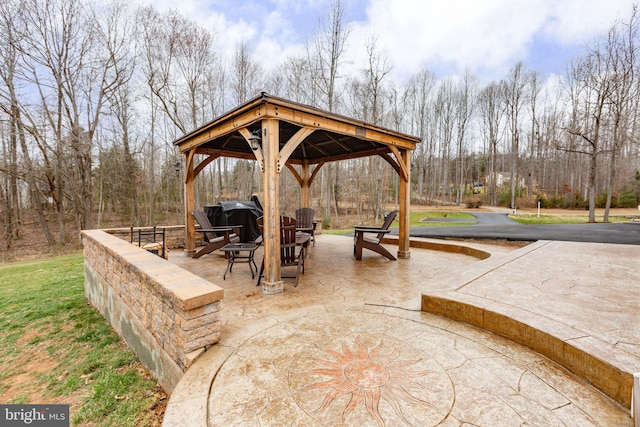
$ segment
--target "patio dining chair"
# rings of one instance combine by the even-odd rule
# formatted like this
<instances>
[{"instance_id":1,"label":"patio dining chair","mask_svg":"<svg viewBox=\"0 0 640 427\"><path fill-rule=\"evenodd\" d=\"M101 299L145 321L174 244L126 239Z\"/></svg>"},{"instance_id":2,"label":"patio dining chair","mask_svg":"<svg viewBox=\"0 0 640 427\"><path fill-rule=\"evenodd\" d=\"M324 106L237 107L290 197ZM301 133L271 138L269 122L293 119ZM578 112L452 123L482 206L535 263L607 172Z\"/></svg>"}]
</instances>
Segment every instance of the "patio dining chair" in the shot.
<instances>
[{"instance_id":1,"label":"patio dining chair","mask_svg":"<svg viewBox=\"0 0 640 427\"><path fill-rule=\"evenodd\" d=\"M386 233L390 232L389 227L399 212L396 210L391 212L387 215L383 224L381 227L355 226L354 241L354 253L356 260L362 260L362 250L367 249L375 252L391 260L397 260L387 249L382 246L381 242Z\"/></svg>"},{"instance_id":2,"label":"patio dining chair","mask_svg":"<svg viewBox=\"0 0 640 427\"><path fill-rule=\"evenodd\" d=\"M314 217L315 211L311 208L306 207L304 208L300 208L295 211L297 231L309 234L311 237L311 241L313 246L315 246L315 234L316 224L314 221Z\"/></svg>"},{"instance_id":3,"label":"patio dining chair","mask_svg":"<svg viewBox=\"0 0 640 427\"><path fill-rule=\"evenodd\" d=\"M297 243L296 226L296 220L290 217L280 216L280 263L281 267L296 267L295 275L285 276L283 273L282 277L295 277L294 287L297 287L300 271L304 272L304 268L305 250L303 245ZM264 256L263 258L256 286L260 285L264 272ZM259 231L263 232L263 217L257 219Z\"/></svg>"},{"instance_id":4,"label":"patio dining chair","mask_svg":"<svg viewBox=\"0 0 640 427\"><path fill-rule=\"evenodd\" d=\"M260 215L256 220L257 227L259 232L259 236L255 239L255 243L260 246L262 245L264 240L263 235L263 227L264 217ZM289 217L280 215L280 219L281 225L296 225L296 219Z\"/></svg>"},{"instance_id":5,"label":"patio dining chair","mask_svg":"<svg viewBox=\"0 0 640 427\"><path fill-rule=\"evenodd\" d=\"M229 243L235 243L239 241L239 226L231 226L213 227L204 211L193 211L192 213L200 228L195 231L204 233L205 247L194 254L193 258L199 258L221 248Z\"/></svg>"}]
</instances>

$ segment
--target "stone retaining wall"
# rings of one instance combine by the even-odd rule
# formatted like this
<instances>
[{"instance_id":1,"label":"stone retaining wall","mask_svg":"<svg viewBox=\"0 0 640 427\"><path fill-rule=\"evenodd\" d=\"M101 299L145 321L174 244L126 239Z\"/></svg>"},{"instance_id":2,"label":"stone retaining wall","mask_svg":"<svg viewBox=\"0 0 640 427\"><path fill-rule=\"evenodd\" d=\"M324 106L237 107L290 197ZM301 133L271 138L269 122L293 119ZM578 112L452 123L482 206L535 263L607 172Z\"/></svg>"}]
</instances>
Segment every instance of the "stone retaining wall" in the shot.
<instances>
[{"instance_id":1,"label":"stone retaining wall","mask_svg":"<svg viewBox=\"0 0 640 427\"><path fill-rule=\"evenodd\" d=\"M186 370L208 346L218 342L220 337L219 311L224 292L221 288L151 253L137 247L122 239L100 230L82 231L85 263L85 293L90 303L95 306L153 374L165 390L170 393Z\"/></svg>"}]
</instances>

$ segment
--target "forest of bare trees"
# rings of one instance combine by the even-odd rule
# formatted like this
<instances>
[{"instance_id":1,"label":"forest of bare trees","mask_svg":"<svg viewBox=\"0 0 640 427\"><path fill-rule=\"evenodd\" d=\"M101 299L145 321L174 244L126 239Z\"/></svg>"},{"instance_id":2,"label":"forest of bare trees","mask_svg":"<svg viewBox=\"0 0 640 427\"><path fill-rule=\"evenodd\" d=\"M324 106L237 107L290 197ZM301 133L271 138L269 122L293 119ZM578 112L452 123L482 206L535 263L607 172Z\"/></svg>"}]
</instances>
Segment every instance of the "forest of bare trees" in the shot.
<instances>
[{"instance_id":1,"label":"forest of bare trees","mask_svg":"<svg viewBox=\"0 0 640 427\"><path fill-rule=\"evenodd\" d=\"M412 201L422 204L533 206L588 209L593 222L595 207L636 207L640 196L639 132L640 78L638 12L635 7L597 39L585 41L583 52L566 64L566 75L549 77L516 62L497 81L482 83L469 71L457 76L439 76L424 68L406 82L393 82L389 63L372 34L364 52L365 62L354 73L345 54L351 31L340 0L335 0L326 16L320 17L316 32L305 43L306 51L266 71L248 44L240 43L230 59L224 60L215 28L205 28L174 11L164 13L126 1L52 0L25 3L19 0L0 1L0 208L3 251L20 243L24 229L31 229L48 245L77 243L78 230L98 227L183 224L183 161L171 142L263 91L423 138L412 158ZM385 207L395 203L398 186L396 175L380 158L366 158L325 165L311 189L312 206L327 225L339 225L347 209L364 219L379 218ZM226 200L247 200L261 189L261 176L253 161L219 158L206 167L196 183L196 204L200 206ZM281 205L292 212L299 202L296 180L285 171Z\"/></svg>"}]
</instances>

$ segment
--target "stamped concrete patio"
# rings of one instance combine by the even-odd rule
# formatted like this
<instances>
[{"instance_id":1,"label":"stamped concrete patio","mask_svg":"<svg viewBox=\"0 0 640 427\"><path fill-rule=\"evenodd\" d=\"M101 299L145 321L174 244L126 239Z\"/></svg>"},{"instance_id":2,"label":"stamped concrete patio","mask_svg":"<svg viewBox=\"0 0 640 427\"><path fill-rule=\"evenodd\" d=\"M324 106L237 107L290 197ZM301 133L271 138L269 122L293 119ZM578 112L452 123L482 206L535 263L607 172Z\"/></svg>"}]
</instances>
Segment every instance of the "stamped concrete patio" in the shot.
<instances>
[{"instance_id":1,"label":"stamped concrete patio","mask_svg":"<svg viewBox=\"0 0 640 427\"><path fill-rule=\"evenodd\" d=\"M311 253L297 288L286 278L284 293L265 296L256 285L246 264L238 264L223 282L226 260L218 253L193 260L174 250L169 260L224 288L221 341L210 348L186 373L172 395L165 414L163 426L273 426L277 425L440 426L476 425L481 426L631 426L629 411L604 393L527 345L547 353L545 346L566 345L563 363L572 362L571 354L595 355L579 360L598 365L585 376L640 371L639 271L640 246L555 242L538 242L524 247L443 243L454 251L461 246L492 254L486 259L439 250L412 248L411 258L392 262L366 251L362 261L354 262L350 237L321 235ZM626 374L618 378L602 378L619 388L620 401L630 398ZM512 337L508 339L464 322L478 324ZM422 238L423 245L443 245ZM423 308L446 316L424 312ZM256 252L258 266L262 257Z\"/></svg>"}]
</instances>

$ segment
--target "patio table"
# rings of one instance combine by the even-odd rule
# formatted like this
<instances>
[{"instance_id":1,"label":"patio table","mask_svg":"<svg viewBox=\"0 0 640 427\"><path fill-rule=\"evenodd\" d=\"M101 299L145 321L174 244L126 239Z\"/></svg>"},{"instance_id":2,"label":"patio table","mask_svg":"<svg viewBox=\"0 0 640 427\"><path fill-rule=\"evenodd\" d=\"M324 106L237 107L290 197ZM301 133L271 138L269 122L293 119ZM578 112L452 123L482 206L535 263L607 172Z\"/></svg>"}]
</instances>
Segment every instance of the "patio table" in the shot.
<instances>
[{"instance_id":1,"label":"patio table","mask_svg":"<svg viewBox=\"0 0 640 427\"><path fill-rule=\"evenodd\" d=\"M235 262L243 262L248 263L252 275L252 279L254 279L254 271L252 266L252 262L257 272L257 266L254 259L254 253L258 246L255 242L250 242L246 243L230 243L219 249L229 255L227 258L228 262L227 267L223 276L223 280L226 280L226 276L227 272L231 272ZM243 251L247 253L246 255L242 255Z\"/></svg>"}]
</instances>

